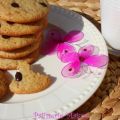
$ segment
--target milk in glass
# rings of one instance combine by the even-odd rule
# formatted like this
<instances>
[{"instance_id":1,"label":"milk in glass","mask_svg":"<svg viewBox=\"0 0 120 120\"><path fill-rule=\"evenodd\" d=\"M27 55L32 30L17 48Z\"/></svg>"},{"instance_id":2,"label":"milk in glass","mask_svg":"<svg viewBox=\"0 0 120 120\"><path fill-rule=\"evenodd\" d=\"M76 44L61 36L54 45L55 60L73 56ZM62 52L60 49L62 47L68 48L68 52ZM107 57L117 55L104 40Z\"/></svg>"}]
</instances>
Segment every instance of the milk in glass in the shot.
<instances>
[{"instance_id":1,"label":"milk in glass","mask_svg":"<svg viewBox=\"0 0 120 120\"><path fill-rule=\"evenodd\" d=\"M101 19L102 33L104 37L108 44L109 45L113 48L117 50L120 50L120 0L101 0Z\"/></svg>"}]
</instances>

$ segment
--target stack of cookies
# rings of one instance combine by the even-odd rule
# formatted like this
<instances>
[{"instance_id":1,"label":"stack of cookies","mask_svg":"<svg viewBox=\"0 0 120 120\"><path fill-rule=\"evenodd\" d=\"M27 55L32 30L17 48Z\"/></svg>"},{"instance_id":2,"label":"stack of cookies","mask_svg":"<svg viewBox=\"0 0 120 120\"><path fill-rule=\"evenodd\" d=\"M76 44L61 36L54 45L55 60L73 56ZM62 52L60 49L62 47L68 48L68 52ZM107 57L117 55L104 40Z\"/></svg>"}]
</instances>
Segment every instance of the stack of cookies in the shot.
<instances>
[{"instance_id":1,"label":"stack of cookies","mask_svg":"<svg viewBox=\"0 0 120 120\"><path fill-rule=\"evenodd\" d=\"M43 32L45 28L47 25L47 20L48 10L49 12L48 4L46 0L0 0L0 69L6 70L11 69L16 69L19 61L26 61L27 63L31 63L35 61L38 58L39 54L39 49L43 36Z\"/></svg>"}]
</instances>

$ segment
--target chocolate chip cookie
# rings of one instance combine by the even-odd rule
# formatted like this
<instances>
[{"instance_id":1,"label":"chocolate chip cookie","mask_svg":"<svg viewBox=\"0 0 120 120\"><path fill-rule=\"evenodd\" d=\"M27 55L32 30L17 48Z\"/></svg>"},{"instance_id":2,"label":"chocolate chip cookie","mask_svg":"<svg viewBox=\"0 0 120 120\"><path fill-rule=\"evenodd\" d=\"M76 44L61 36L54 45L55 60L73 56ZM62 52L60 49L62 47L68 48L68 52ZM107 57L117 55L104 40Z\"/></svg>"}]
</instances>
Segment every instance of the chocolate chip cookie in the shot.
<instances>
[{"instance_id":1,"label":"chocolate chip cookie","mask_svg":"<svg viewBox=\"0 0 120 120\"><path fill-rule=\"evenodd\" d=\"M14 59L18 59L24 57L28 55L39 48L42 41L40 38L37 42L26 47L18 49L11 51L0 51L0 56L1 58Z\"/></svg>"},{"instance_id":2,"label":"chocolate chip cookie","mask_svg":"<svg viewBox=\"0 0 120 120\"><path fill-rule=\"evenodd\" d=\"M40 55L39 50L38 48L37 50L32 53L31 54L20 59L15 59L17 60L10 59L0 58L0 69L5 70L17 69L18 63L18 62L22 61L26 61L28 63L32 63L38 59Z\"/></svg>"},{"instance_id":3,"label":"chocolate chip cookie","mask_svg":"<svg viewBox=\"0 0 120 120\"><path fill-rule=\"evenodd\" d=\"M37 41L40 37L41 33L36 33L36 35L28 35L17 37L12 37L4 35L0 35L0 50L5 51L9 51L24 47L29 45Z\"/></svg>"},{"instance_id":4,"label":"chocolate chip cookie","mask_svg":"<svg viewBox=\"0 0 120 120\"><path fill-rule=\"evenodd\" d=\"M51 80L49 76L48 75L40 74L42 73L37 73L33 72L30 68L30 65L25 62L19 62L18 65L18 70L21 72L17 72L15 76L15 79L11 82L10 87L11 92L18 94L27 94L36 93L41 91L44 90L50 86L51 82Z\"/></svg>"},{"instance_id":5,"label":"chocolate chip cookie","mask_svg":"<svg viewBox=\"0 0 120 120\"><path fill-rule=\"evenodd\" d=\"M18 23L25 23L37 21L44 17L48 14L49 9L48 4L46 0L0 0L0 19L4 19L2 20Z\"/></svg>"},{"instance_id":6,"label":"chocolate chip cookie","mask_svg":"<svg viewBox=\"0 0 120 120\"><path fill-rule=\"evenodd\" d=\"M0 20L0 33L1 35L16 36L27 35L31 34L35 34L36 32L44 30L44 29L47 24L47 18L43 18L43 19L36 22L23 24L16 23L2 20Z\"/></svg>"}]
</instances>

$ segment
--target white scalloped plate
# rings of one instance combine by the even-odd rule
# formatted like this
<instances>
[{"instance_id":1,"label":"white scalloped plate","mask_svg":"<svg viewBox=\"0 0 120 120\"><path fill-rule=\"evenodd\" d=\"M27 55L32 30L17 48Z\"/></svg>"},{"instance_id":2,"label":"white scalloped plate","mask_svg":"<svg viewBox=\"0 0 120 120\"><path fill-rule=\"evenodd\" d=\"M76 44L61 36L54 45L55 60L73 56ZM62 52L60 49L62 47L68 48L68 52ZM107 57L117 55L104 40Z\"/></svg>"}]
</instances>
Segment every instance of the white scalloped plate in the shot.
<instances>
[{"instance_id":1,"label":"white scalloped plate","mask_svg":"<svg viewBox=\"0 0 120 120\"><path fill-rule=\"evenodd\" d=\"M101 83L105 75L107 67L106 67L102 69L95 68L91 68L93 72L93 74L86 74L80 77L76 78L64 78L61 74L61 70L65 65L59 60L58 59L56 55L52 55L46 56L41 59L34 64L38 67L40 63L43 68L44 68L44 72L53 76L56 80L49 88L42 92L34 94L28 95L16 95L12 96L9 100L5 102L0 104L0 120L31 120L35 116L33 115L35 112L42 113L50 113L53 115L57 113L58 113L64 116L65 115L71 112L80 106L88 100L93 94L99 86ZM89 40L84 44L89 45L87 44L92 44L98 47L100 51L101 54L108 55L108 53L106 45L104 40L100 33L92 23L90 22L85 18L78 14L68 10L65 10L61 8L53 6L51 6L51 11L49 15L49 23L50 23L59 27L65 31L67 32L74 29L81 30L85 35L84 39ZM10 71L11 74L14 75L15 71Z\"/></svg>"}]
</instances>

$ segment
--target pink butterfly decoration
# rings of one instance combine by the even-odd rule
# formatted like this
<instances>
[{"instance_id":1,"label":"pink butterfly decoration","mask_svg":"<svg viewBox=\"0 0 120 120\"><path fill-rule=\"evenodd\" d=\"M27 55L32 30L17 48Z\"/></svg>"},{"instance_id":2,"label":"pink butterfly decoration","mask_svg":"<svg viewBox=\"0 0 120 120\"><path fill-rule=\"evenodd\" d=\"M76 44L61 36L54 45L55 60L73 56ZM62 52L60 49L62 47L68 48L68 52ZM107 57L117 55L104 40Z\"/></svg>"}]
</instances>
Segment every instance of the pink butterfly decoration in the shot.
<instances>
[{"instance_id":1,"label":"pink butterfly decoration","mask_svg":"<svg viewBox=\"0 0 120 120\"><path fill-rule=\"evenodd\" d=\"M74 47L68 44L61 44L63 45L59 45L58 48L57 54L59 59L63 62L65 63L69 63L62 69L62 75L65 77L77 77L79 75L83 74L84 70L87 70L87 67L90 66L94 67L101 68L106 65L107 65L108 61L108 57L104 55L101 55L97 52L99 52L98 48L92 45L89 45L82 47L77 53Z\"/></svg>"},{"instance_id":2,"label":"pink butterfly decoration","mask_svg":"<svg viewBox=\"0 0 120 120\"><path fill-rule=\"evenodd\" d=\"M92 45L88 45L81 48L80 48L78 52L77 53L75 47L70 44L76 42L77 42L83 39L84 35L84 33L80 31L77 30L71 31L70 32L66 34L61 30L57 28L50 28L46 33L46 40L47 40L43 46L42 50L43 50L42 54L52 54L56 52L57 52L57 55L60 60L65 63L69 63L62 69L62 72L61 72L64 77L77 77L83 74L88 70L88 66L97 67L97 68L101 68L107 65L108 61L108 57L104 55L99 54L99 49L96 47Z\"/></svg>"},{"instance_id":3,"label":"pink butterfly decoration","mask_svg":"<svg viewBox=\"0 0 120 120\"><path fill-rule=\"evenodd\" d=\"M82 32L78 30L74 30L66 34L61 30L56 28L53 28L49 29L46 33L46 40L47 40L43 47L43 52L41 53L46 54L51 54L57 51L58 46L64 44L76 42L82 40L82 39L84 36L83 32Z\"/></svg>"}]
</instances>

